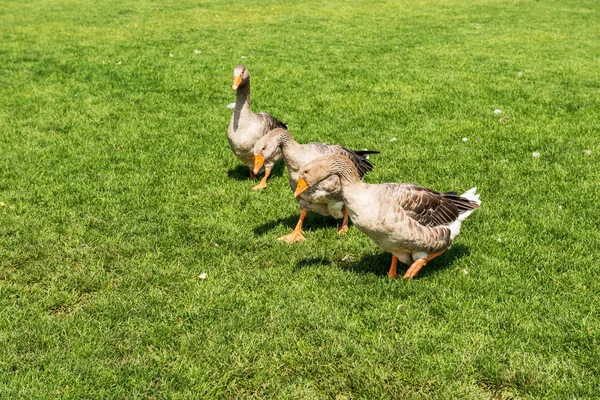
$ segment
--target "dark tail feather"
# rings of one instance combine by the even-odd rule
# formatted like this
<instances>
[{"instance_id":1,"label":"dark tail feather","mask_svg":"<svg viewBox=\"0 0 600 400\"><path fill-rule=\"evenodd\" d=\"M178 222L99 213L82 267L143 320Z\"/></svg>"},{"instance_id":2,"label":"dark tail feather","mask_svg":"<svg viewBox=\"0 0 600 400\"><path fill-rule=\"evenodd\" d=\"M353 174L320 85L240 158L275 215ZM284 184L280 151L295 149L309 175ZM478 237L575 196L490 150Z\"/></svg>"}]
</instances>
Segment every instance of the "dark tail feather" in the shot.
<instances>
[{"instance_id":1,"label":"dark tail feather","mask_svg":"<svg viewBox=\"0 0 600 400\"><path fill-rule=\"evenodd\" d=\"M357 169L361 178L368 172L372 171L374 167L366 157L366 155L373 154L379 154L379 151L363 150L352 150L353 153L359 156L360 160L358 164Z\"/></svg>"},{"instance_id":2,"label":"dark tail feather","mask_svg":"<svg viewBox=\"0 0 600 400\"><path fill-rule=\"evenodd\" d=\"M352 151L358 155L362 155L375 154L380 154L380 152L379 151L363 150L354 150Z\"/></svg>"},{"instance_id":3,"label":"dark tail feather","mask_svg":"<svg viewBox=\"0 0 600 400\"><path fill-rule=\"evenodd\" d=\"M287 130L288 128L288 127L287 123L280 121L276 119L275 122L275 127L273 128L282 128Z\"/></svg>"},{"instance_id":4,"label":"dark tail feather","mask_svg":"<svg viewBox=\"0 0 600 400\"><path fill-rule=\"evenodd\" d=\"M456 192L448 192L443 194L443 196L451 201L458 209L461 214L464 212L475 209L480 208L480 205L468 199L462 197L456 194Z\"/></svg>"}]
</instances>

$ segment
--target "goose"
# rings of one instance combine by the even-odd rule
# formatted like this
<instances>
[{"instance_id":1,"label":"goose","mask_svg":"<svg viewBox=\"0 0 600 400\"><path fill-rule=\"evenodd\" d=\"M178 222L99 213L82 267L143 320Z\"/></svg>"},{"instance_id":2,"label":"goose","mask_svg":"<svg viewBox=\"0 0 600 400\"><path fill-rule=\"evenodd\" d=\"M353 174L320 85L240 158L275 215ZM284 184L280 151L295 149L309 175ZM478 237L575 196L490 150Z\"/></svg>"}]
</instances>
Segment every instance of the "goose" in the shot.
<instances>
[{"instance_id":1,"label":"goose","mask_svg":"<svg viewBox=\"0 0 600 400\"><path fill-rule=\"evenodd\" d=\"M298 181L300 168L305 164L324 155L331 154L337 154L347 159L350 164L358 170L359 177L363 176L374 168L365 155L380 153L376 151L353 151L338 145L329 145L321 143L298 144L286 129L276 128L258 140L254 146L254 170L255 174L263 165L273 164L273 159L282 155L287 168L290 187L294 191ZM277 239L288 243L292 243L305 240L304 233L301 228L308 211L314 211L326 216L330 215L337 219L343 218L342 224L338 231L338 235L348 232L348 214L342 200L339 178L335 177L330 177L304 193L298 199L301 211L298 223L292 233Z\"/></svg>"},{"instance_id":2,"label":"goose","mask_svg":"<svg viewBox=\"0 0 600 400\"><path fill-rule=\"evenodd\" d=\"M392 255L392 262L388 274L393 279L397 278L396 266L398 260L410 266L403 277L412 280L427 263L444 252L460 232L461 223L481 204L475 187L459 196L454 192L440 193L424 187L408 183L367 184L361 181L361 176L349 158L336 155L330 155L311 161L302 167L294 195L300 196L311 188L332 176L339 176L342 197L351 219L356 227L365 234L377 245Z\"/></svg>"},{"instance_id":3,"label":"goose","mask_svg":"<svg viewBox=\"0 0 600 400\"><path fill-rule=\"evenodd\" d=\"M248 70L245 66L240 64L234 68L232 89L236 91L236 101L227 133L229 144L231 149L238 159L248 167L250 171L250 177L253 178L258 172L253 171L254 160L253 147L257 140L276 127L287 128L286 124L278 120L270 114L264 113L253 113L250 108L250 75ZM264 176L260 182L251 189L255 190L260 190L267 187L267 180L275 163L280 160L280 155L274 155L269 163L265 164L264 169Z\"/></svg>"}]
</instances>

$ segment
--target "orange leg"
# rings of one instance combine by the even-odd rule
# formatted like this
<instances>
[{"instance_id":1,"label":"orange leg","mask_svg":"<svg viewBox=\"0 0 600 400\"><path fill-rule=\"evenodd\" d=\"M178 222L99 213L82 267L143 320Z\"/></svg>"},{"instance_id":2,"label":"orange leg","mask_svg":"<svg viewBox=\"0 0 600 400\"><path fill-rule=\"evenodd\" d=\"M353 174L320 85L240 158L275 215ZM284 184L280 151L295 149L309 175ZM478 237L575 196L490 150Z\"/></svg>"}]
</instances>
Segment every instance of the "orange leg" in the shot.
<instances>
[{"instance_id":1,"label":"orange leg","mask_svg":"<svg viewBox=\"0 0 600 400\"><path fill-rule=\"evenodd\" d=\"M305 240L304 233L301 228L304 220L308 212L307 210L302 210L300 214L299 220L293 232L287 235L283 236L277 239L288 243L292 243Z\"/></svg>"},{"instance_id":2,"label":"orange leg","mask_svg":"<svg viewBox=\"0 0 600 400\"><path fill-rule=\"evenodd\" d=\"M392 255L392 260L390 268L388 274L389 277L393 279L396 279L398 275L396 271L397 263L398 260L396 256Z\"/></svg>"},{"instance_id":3,"label":"orange leg","mask_svg":"<svg viewBox=\"0 0 600 400\"><path fill-rule=\"evenodd\" d=\"M338 235L341 234L346 234L344 233L348 232L348 212L345 206L342 209L343 213L343 217L342 226L337 230Z\"/></svg>"},{"instance_id":4,"label":"orange leg","mask_svg":"<svg viewBox=\"0 0 600 400\"><path fill-rule=\"evenodd\" d=\"M429 261L438 256L444 253L446 249L443 249L439 251L428 255L426 258L417 260L411 265L407 271L404 276L405 279L413 279L419 272Z\"/></svg>"},{"instance_id":5,"label":"orange leg","mask_svg":"<svg viewBox=\"0 0 600 400\"><path fill-rule=\"evenodd\" d=\"M270 174L271 170L269 169L265 169L265 174L260 183L251 188L253 189L251 190L261 190L267 187L266 181Z\"/></svg>"}]
</instances>

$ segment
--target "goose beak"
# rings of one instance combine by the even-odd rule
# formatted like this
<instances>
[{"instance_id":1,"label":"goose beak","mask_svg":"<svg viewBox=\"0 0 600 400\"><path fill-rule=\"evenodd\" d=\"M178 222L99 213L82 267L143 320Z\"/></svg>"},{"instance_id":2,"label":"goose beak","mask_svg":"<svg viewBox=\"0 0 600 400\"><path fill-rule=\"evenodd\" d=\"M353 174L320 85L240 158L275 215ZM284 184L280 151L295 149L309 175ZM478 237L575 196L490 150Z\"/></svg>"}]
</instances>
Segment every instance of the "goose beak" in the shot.
<instances>
[{"instance_id":1,"label":"goose beak","mask_svg":"<svg viewBox=\"0 0 600 400\"><path fill-rule=\"evenodd\" d=\"M254 157L254 171L253 169L254 174L258 174L258 173L260 169L263 165L265 161L264 157L263 156L259 154L255 154Z\"/></svg>"},{"instance_id":2,"label":"goose beak","mask_svg":"<svg viewBox=\"0 0 600 400\"><path fill-rule=\"evenodd\" d=\"M309 188L309 186L303 178L299 178L296 189L294 193L294 197L298 197L298 196Z\"/></svg>"},{"instance_id":3,"label":"goose beak","mask_svg":"<svg viewBox=\"0 0 600 400\"><path fill-rule=\"evenodd\" d=\"M242 81L242 79L240 75L234 75L233 77L233 81L232 88L233 90L237 90Z\"/></svg>"}]
</instances>

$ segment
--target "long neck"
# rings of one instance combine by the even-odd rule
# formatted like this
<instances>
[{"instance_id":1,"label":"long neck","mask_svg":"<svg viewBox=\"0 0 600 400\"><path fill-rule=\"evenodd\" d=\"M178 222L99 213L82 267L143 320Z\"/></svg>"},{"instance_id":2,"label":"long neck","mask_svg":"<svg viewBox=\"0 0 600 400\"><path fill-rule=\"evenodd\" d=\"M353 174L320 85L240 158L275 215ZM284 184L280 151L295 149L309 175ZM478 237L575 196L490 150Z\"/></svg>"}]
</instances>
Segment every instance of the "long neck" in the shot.
<instances>
[{"instance_id":1,"label":"long neck","mask_svg":"<svg viewBox=\"0 0 600 400\"><path fill-rule=\"evenodd\" d=\"M295 161L295 154L299 152L298 147L299 145L290 134L287 130L281 129L278 139L279 146L281 150L283 155L284 161L288 167L297 170L303 165L294 165L298 162Z\"/></svg>"},{"instance_id":2,"label":"long neck","mask_svg":"<svg viewBox=\"0 0 600 400\"><path fill-rule=\"evenodd\" d=\"M297 143L293 138L289 132L287 130L281 129L281 133L279 134L278 141L279 145L282 150L284 150L297 144Z\"/></svg>"},{"instance_id":3,"label":"long neck","mask_svg":"<svg viewBox=\"0 0 600 400\"><path fill-rule=\"evenodd\" d=\"M237 129L239 119L241 115L246 115L250 114L250 83L249 78L246 83L238 87L236 94L236 101L233 114L234 129Z\"/></svg>"},{"instance_id":4,"label":"long neck","mask_svg":"<svg viewBox=\"0 0 600 400\"><path fill-rule=\"evenodd\" d=\"M354 184L361 183L361 179L359 174L354 165L350 160L344 157L345 158L337 158L332 162L331 169L332 174L336 174L340 179L342 186L352 185Z\"/></svg>"}]
</instances>

